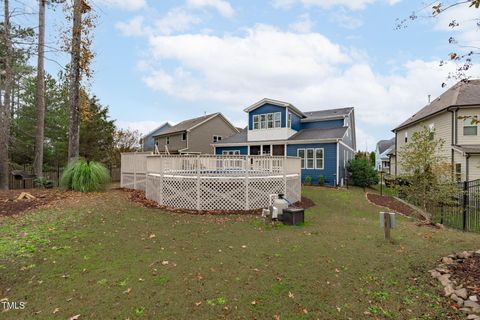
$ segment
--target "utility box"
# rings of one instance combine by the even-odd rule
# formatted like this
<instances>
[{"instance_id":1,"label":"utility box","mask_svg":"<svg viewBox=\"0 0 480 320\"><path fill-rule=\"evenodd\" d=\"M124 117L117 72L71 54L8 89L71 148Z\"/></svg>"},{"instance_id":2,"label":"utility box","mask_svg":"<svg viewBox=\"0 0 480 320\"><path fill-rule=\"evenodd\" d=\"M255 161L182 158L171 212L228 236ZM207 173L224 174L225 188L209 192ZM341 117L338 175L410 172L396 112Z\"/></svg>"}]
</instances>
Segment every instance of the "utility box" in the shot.
<instances>
[{"instance_id":1,"label":"utility box","mask_svg":"<svg viewBox=\"0 0 480 320\"><path fill-rule=\"evenodd\" d=\"M283 209L282 220L283 223L287 225L300 225L304 223L304 209L302 208L285 208L287 209Z\"/></svg>"},{"instance_id":2,"label":"utility box","mask_svg":"<svg viewBox=\"0 0 480 320\"><path fill-rule=\"evenodd\" d=\"M383 228L385 227L385 215L389 215L389 226L387 226L391 229L394 229L396 226L396 214L394 213L380 212L379 216L380 220L380 227Z\"/></svg>"}]
</instances>

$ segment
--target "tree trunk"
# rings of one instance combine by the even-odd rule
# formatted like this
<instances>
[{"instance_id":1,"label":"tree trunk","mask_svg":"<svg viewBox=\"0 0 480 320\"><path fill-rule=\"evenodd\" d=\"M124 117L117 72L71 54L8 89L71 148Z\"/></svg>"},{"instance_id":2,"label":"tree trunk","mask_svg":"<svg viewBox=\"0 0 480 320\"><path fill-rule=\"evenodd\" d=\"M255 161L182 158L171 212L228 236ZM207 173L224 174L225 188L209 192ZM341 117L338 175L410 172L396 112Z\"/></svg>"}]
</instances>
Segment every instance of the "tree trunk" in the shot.
<instances>
[{"instance_id":1,"label":"tree trunk","mask_svg":"<svg viewBox=\"0 0 480 320\"><path fill-rule=\"evenodd\" d=\"M4 33L3 33L5 48L5 59L4 64L5 66L4 81L3 104L0 105L0 189L8 189L9 173L9 155L10 125L10 121L11 113L10 115L12 77L12 46L10 37L9 4L9 0L4 0Z\"/></svg>"},{"instance_id":2,"label":"tree trunk","mask_svg":"<svg viewBox=\"0 0 480 320\"><path fill-rule=\"evenodd\" d=\"M70 76L70 112L69 135L68 160L71 161L77 159L79 156L79 140L80 126L79 107L80 79L81 39L82 5L84 0L74 0L73 13L73 23L72 32L71 53Z\"/></svg>"},{"instance_id":3,"label":"tree trunk","mask_svg":"<svg viewBox=\"0 0 480 320\"><path fill-rule=\"evenodd\" d=\"M45 108L45 87L44 64L44 52L45 30L45 0L39 0L39 22L38 45L37 83L36 86L36 113L37 117L36 122L36 134L35 147L34 168L34 172L37 177L43 177L43 165L44 143L44 130Z\"/></svg>"}]
</instances>

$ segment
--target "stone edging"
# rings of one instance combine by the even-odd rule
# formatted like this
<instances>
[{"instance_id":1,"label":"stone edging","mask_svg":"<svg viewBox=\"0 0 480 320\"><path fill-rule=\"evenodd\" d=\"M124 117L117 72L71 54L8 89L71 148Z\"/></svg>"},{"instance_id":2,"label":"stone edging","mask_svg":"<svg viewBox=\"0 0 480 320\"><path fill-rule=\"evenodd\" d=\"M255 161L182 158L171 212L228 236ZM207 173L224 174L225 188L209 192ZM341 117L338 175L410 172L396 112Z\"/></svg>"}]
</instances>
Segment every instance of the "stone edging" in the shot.
<instances>
[{"instance_id":1,"label":"stone edging","mask_svg":"<svg viewBox=\"0 0 480 320\"><path fill-rule=\"evenodd\" d=\"M444 295L454 301L461 311L467 314L467 319L472 320L480 320L480 297L476 295L470 295L467 289L461 284L457 284L456 281L452 280L450 271L448 267L461 262L465 259L475 256L480 256L480 250L476 251L466 251L456 254L452 254L442 258L441 263L434 269L429 271L432 276L433 277L439 280L444 288Z\"/></svg>"}]
</instances>

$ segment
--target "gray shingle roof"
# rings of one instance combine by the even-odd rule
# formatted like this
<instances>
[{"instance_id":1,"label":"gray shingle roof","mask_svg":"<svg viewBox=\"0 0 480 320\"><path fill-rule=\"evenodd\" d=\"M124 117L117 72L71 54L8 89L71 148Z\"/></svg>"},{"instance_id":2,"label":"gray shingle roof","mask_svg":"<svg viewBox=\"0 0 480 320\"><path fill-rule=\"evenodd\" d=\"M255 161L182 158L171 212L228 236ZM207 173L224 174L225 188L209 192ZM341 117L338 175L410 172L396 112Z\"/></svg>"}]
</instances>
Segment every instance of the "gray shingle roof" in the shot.
<instances>
[{"instance_id":1,"label":"gray shingle roof","mask_svg":"<svg viewBox=\"0 0 480 320\"><path fill-rule=\"evenodd\" d=\"M423 119L429 116L442 111L451 106L459 106L480 104L480 79L473 80L468 80L459 82L450 88L429 104L394 129L396 130Z\"/></svg>"},{"instance_id":2,"label":"gray shingle roof","mask_svg":"<svg viewBox=\"0 0 480 320\"><path fill-rule=\"evenodd\" d=\"M380 140L377 144L378 150L379 148L379 153L381 154L393 145L395 144L395 137L392 138L388 140Z\"/></svg>"},{"instance_id":3,"label":"gray shingle roof","mask_svg":"<svg viewBox=\"0 0 480 320\"><path fill-rule=\"evenodd\" d=\"M461 146L456 146L456 148L461 150L462 151L466 153L480 153L480 145L465 145Z\"/></svg>"},{"instance_id":4,"label":"gray shingle roof","mask_svg":"<svg viewBox=\"0 0 480 320\"><path fill-rule=\"evenodd\" d=\"M214 114L210 114L199 117L194 118L185 120L161 132L160 134L156 135L156 137L165 135L175 133L186 131L198 124L218 114L219 113L212 113Z\"/></svg>"},{"instance_id":5,"label":"gray shingle roof","mask_svg":"<svg viewBox=\"0 0 480 320\"><path fill-rule=\"evenodd\" d=\"M322 139L342 139L345 134L347 127L337 127L339 128L319 129L316 128L312 129L305 129L301 130L297 133L290 137L288 140L299 140Z\"/></svg>"},{"instance_id":6,"label":"gray shingle roof","mask_svg":"<svg viewBox=\"0 0 480 320\"><path fill-rule=\"evenodd\" d=\"M301 130L289 138L288 141L312 140L321 139L341 139L345 134L347 127L337 127L339 128L319 129L316 128L312 129L305 129ZM246 130L239 133L224 139L215 144L243 143L252 142L247 140L247 132Z\"/></svg>"},{"instance_id":7,"label":"gray shingle roof","mask_svg":"<svg viewBox=\"0 0 480 320\"><path fill-rule=\"evenodd\" d=\"M307 117L306 119L302 119L302 121L322 120L333 119L338 119L343 118L349 114L353 109L352 107L348 107L344 108L340 108L323 110L315 111L304 112Z\"/></svg>"}]
</instances>

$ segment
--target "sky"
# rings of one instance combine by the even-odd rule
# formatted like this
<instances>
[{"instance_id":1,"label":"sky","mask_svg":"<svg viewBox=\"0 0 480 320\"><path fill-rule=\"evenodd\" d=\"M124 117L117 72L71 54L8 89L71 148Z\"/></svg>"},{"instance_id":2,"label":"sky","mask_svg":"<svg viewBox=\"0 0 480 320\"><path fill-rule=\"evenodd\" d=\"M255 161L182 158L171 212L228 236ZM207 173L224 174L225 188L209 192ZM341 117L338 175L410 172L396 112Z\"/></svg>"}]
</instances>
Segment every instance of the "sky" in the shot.
<instances>
[{"instance_id":1,"label":"sky","mask_svg":"<svg viewBox=\"0 0 480 320\"><path fill-rule=\"evenodd\" d=\"M265 97L289 102L303 111L309 111L351 106L355 108L358 150L373 150L378 140L392 137L392 129L428 103L428 94L433 98L443 93L442 82L452 85L455 81L447 81L448 73L455 68L454 62L441 67L438 63L456 48L447 42L452 34L464 45L480 45L478 28L472 21L480 11L461 6L448 11L436 19L428 18L429 10L420 11L420 18L397 31L397 19L408 18L412 11L421 9L423 1L405 0L245 0L241 1L225 0L96 0L92 6L98 16L93 45L96 56L93 65L94 75L90 89L110 111L118 126L148 132L167 120L173 123L208 113L221 112L234 124L242 127L247 124L247 116L243 109ZM58 43L58 30L65 24L61 11L48 9L47 14L49 42ZM53 73L68 57L48 52L47 70ZM462 24L454 33L448 25L453 17ZM476 65L468 74L475 78L480 77L480 70ZM32 13L36 10L35 1L30 0Z\"/></svg>"}]
</instances>

